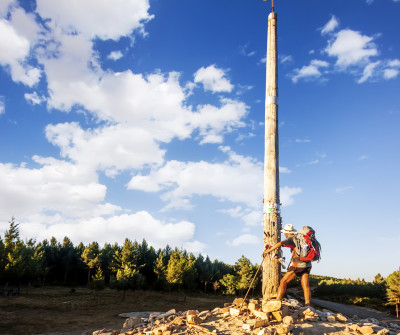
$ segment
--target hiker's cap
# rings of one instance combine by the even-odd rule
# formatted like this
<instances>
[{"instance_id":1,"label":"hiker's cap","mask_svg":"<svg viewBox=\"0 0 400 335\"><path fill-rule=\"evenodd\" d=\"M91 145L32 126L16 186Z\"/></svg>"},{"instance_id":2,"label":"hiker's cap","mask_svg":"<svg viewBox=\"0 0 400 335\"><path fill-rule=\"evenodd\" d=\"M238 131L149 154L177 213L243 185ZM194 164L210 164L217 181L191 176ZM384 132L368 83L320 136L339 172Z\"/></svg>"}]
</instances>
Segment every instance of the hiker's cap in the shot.
<instances>
[{"instance_id":1,"label":"hiker's cap","mask_svg":"<svg viewBox=\"0 0 400 335\"><path fill-rule=\"evenodd\" d=\"M280 233L292 234L296 234L297 232L294 228L292 224L286 224L283 229L279 230L282 232Z\"/></svg>"}]
</instances>

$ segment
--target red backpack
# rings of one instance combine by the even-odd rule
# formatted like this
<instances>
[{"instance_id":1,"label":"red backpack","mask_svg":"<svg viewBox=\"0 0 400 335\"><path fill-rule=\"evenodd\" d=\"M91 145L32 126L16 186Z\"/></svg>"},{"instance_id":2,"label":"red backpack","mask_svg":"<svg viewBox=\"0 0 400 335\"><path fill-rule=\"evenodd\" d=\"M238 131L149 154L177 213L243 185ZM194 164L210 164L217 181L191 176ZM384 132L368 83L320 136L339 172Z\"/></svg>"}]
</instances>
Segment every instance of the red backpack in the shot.
<instances>
[{"instance_id":1,"label":"red backpack","mask_svg":"<svg viewBox=\"0 0 400 335\"><path fill-rule=\"evenodd\" d=\"M300 261L306 262L313 261L320 261L321 257L321 246L315 237L315 231L309 226L304 226L293 239L295 246L295 250L297 254L300 258Z\"/></svg>"}]
</instances>

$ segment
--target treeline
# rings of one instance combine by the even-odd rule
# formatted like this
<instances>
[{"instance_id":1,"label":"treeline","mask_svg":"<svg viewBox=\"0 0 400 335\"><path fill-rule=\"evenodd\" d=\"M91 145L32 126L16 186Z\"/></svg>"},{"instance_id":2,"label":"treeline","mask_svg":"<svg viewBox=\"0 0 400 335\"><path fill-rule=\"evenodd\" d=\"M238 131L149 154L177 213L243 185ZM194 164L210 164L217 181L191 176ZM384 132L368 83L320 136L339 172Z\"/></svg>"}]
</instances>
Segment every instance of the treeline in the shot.
<instances>
[{"instance_id":1,"label":"treeline","mask_svg":"<svg viewBox=\"0 0 400 335\"><path fill-rule=\"evenodd\" d=\"M350 279L340 279L329 277L311 276L311 286L315 285L316 287L312 294L314 296L337 302L374 308L379 309L384 308L389 305L395 305L400 303L400 267L399 270L394 272L385 279L379 272L375 277L373 282L368 282L363 279L352 280Z\"/></svg>"},{"instance_id":2,"label":"treeline","mask_svg":"<svg viewBox=\"0 0 400 335\"><path fill-rule=\"evenodd\" d=\"M208 256L204 258L201 254L196 257L187 251L167 246L163 249L156 250L144 240L140 243L126 239L122 245L106 243L102 248L96 241L86 245L81 243L75 247L67 236L60 243L53 237L49 240L45 240L39 243L31 239L25 241L21 240L18 225L12 217L8 231L4 235L4 239L0 235L0 284L4 286L11 286L30 285L34 286L55 285L78 286L87 285L94 289L101 289L107 286L125 291L129 289L148 289L169 291L179 289L230 294L244 291L249 287L257 266L252 264L248 259L243 256L232 266L216 260L211 261ZM256 284L261 281L257 279Z\"/></svg>"}]
</instances>

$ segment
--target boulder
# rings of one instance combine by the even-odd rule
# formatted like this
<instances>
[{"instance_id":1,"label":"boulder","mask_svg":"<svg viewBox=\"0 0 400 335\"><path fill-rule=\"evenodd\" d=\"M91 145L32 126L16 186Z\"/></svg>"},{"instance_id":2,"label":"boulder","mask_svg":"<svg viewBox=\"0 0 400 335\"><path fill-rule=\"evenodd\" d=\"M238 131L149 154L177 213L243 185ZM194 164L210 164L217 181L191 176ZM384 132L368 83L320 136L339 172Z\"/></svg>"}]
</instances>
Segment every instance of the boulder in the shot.
<instances>
[{"instance_id":1,"label":"boulder","mask_svg":"<svg viewBox=\"0 0 400 335\"><path fill-rule=\"evenodd\" d=\"M285 316L282 321L283 323L284 324L288 325L292 325L294 324L294 320L292 316Z\"/></svg>"},{"instance_id":2,"label":"boulder","mask_svg":"<svg viewBox=\"0 0 400 335\"><path fill-rule=\"evenodd\" d=\"M245 323L252 325L253 329L263 327L269 326L267 325L269 324L268 320L258 319L250 319Z\"/></svg>"},{"instance_id":3,"label":"boulder","mask_svg":"<svg viewBox=\"0 0 400 335\"><path fill-rule=\"evenodd\" d=\"M203 321L203 319L196 315L188 315L187 317L187 321L190 325L191 324L197 325L202 323Z\"/></svg>"},{"instance_id":4,"label":"boulder","mask_svg":"<svg viewBox=\"0 0 400 335\"><path fill-rule=\"evenodd\" d=\"M360 327L359 331L364 335L374 334L374 329L370 326L363 326L361 327Z\"/></svg>"},{"instance_id":5,"label":"boulder","mask_svg":"<svg viewBox=\"0 0 400 335\"><path fill-rule=\"evenodd\" d=\"M282 321L283 317L282 319L282 312L280 311L275 311L277 312L273 312L271 313L274 319L278 321Z\"/></svg>"},{"instance_id":6,"label":"boulder","mask_svg":"<svg viewBox=\"0 0 400 335\"><path fill-rule=\"evenodd\" d=\"M335 316L338 321L343 322L347 322L347 318L343 315L339 313L337 314L335 315L337 316Z\"/></svg>"},{"instance_id":7,"label":"boulder","mask_svg":"<svg viewBox=\"0 0 400 335\"><path fill-rule=\"evenodd\" d=\"M262 311L267 313L269 312L273 312L280 311L282 307L282 305L281 301L278 300L274 301L264 301L263 299L262 306Z\"/></svg>"},{"instance_id":8,"label":"boulder","mask_svg":"<svg viewBox=\"0 0 400 335\"><path fill-rule=\"evenodd\" d=\"M258 318L269 321L269 317L267 313L261 311L255 310L251 312L253 313L252 314Z\"/></svg>"},{"instance_id":9,"label":"boulder","mask_svg":"<svg viewBox=\"0 0 400 335\"><path fill-rule=\"evenodd\" d=\"M136 325L143 323L142 319L138 317L131 317L127 319L126 319L124 323L122 328L125 329L135 328Z\"/></svg>"},{"instance_id":10,"label":"boulder","mask_svg":"<svg viewBox=\"0 0 400 335\"><path fill-rule=\"evenodd\" d=\"M231 316L239 316L241 314L241 310L237 308L230 308L230 312L229 310Z\"/></svg>"}]
</instances>

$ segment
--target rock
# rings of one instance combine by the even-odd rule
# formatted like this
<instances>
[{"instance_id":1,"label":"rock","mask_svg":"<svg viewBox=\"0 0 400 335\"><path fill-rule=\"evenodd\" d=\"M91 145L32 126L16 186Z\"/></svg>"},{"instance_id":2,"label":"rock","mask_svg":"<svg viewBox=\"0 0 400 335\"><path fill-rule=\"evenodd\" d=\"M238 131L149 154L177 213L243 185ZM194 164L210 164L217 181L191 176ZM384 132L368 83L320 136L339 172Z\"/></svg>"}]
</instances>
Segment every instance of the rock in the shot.
<instances>
[{"instance_id":1,"label":"rock","mask_svg":"<svg viewBox=\"0 0 400 335\"><path fill-rule=\"evenodd\" d=\"M269 323L268 320L258 319L251 319L247 321L247 325L248 324L252 325L253 328L258 328L268 326Z\"/></svg>"},{"instance_id":2,"label":"rock","mask_svg":"<svg viewBox=\"0 0 400 335\"><path fill-rule=\"evenodd\" d=\"M359 330L363 335L367 335L372 334L374 333L374 329L370 326L362 326L362 328L361 326Z\"/></svg>"},{"instance_id":3,"label":"rock","mask_svg":"<svg viewBox=\"0 0 400 335\"><path fill-rule=\"evenodd\" d=\"M231 316L239 316L241 314L241 310L237 308L230 308L230 312L229 310Z\"/></svg>"},{"instance_id":4,"label":"rock","mask_svg":"<svg viewBox=\"0 0 400 335\"><path fill-rule=\"evenodd\" d=\"M256 334L259 335L269 335L273 333L271 329L267 328L265 328L261 330Z\"/></svg>"},{"instance_id":5,"label":"rock","mask_svg":"<svg viewBox=\"0 0 400 335\"><path fill-rule=\"evenodd\" d=\"M264 301L263 299L262 306L262 311L265 312L273 312L280 311L282 307L282 305L281 301L278 300L274 301Z\"/></svg>"},{"instance_id":6,"label":"rock","mask_svg":"<svg viewBox=\"0 0 400 335\"><path fill-rule=\"evenodd\" d=\"M347 327L352 331L357 332L360 330L360 326L357 324L352 324Z\"/></svg>"},{"instance_id":7,"label":"rock","mask_svg":"<svg viewBox=\"0 0 400 335\"><path fill-rule=\"evenodd\" d=\"M335 316L333 315L327 315L326 318L328 322L335 322L336 320Z\"/></svg>"},{"instance_id":8,"label":"rock","mask_svg":"<svg viewBox=\"0 0 400 335\"><path fill-rule=\"evenodd\" d=\"M294 327L292 325L288 325L280 324L282 325L278 325L275 329L277 334L288 334Z\"/></svg>"},{"instance_id":9,"label":"rock","mask_svg":"<svg viewBox=\"0 0 400 335\"><path fill-rule=\"evenodd\" d=\"M184 325L183 317L175 317L175 318L172 322L172 324L179 326Z\"/></svg>"},{"instance_id":10,"label":"rock","mask_svg":"<svg viewBox=\"0 0 400 335\"><path fill-rule=\"evenodd\" d=\"M197 315L190 314L188 315L187 316L187 321L190 325L191 324L197 325L202 323L203 321L204 320Z\"/></svg>"},{"instance_id":11,"label":"rock","mask_svg":"<svg viewBox=\"0 0 400 335\"><path fill-rule=\"evenodd\" d=\"M281 321L282 321L282 312L280 311L275 311L277 312L272 312L272 316L276 319L274 320Z\"/></svg>"},{"instance_id":12,"label":"rock","mask_svg":"<svg viewBox=\"0 0 400 335\"><path fill-rule=\"evenodd\" d=\"M98 330L93 332L92 334L95 335L113 335L113 330L107 329L103 328L105 329Z\"/></svg>"},{"instance_id":13,"label":"rock","mask_svg":"<svg viewBox=\"0 0 400 335\"><path fill-rule=\"evenodd\" d=\"M203 311L198 314L198 316L203 318L204 316L204 318L208 316L210 312L207 310L205 311Z\"/></svg>"},{"instance_id":14,"label":"rock","mask_svg":"<svg viewBox=\"0 0 400 335\"><path fill-rule=\"evenodd\" d=\"M294 324L294 320L292 316L285 316L282 321L284 324L288 325L292 325Z\"/></svg>"},{"instance_id":15,"label":"rock","mask_svg":"<svg viewBox=\"0 0 400 335\"><path fill-rule=\"evenodd\" d=\"M269 321L269 317L267 313L255 310L251 313L258 318Z\"/></svg>"},{"instance_id":16,"label":"rock","mask_svg":"<svg viewBox=\"0 0 400 335\"><path fill-rule=\"evenodd\" d=\"M244 303L244 299L242 298L235 298L233 302L233 305L240 308L243 305L241 304L245 305Z\"/></svg>"},{"instance_id":17,"label":"rock","mask_svg":"<svg viewBox=\"0 0 400 335\"><path fill-rule=\"evenodd\" d=\"M243 324L242 326L242 329L246 331L251 331L253 328L253 326L249 324L245 323L247 324Z\"/></svg>"},{"instance_id":18,"label":"rock","mask_svg":"<svg viewBox=\"0 0 400 335\"><path fill-rule=\"evenodd\" d=\"M343 322L347 322L347 318L341 314L339 313L337 314L335 315L337 316L335 316L338 321Z\"/></svg>"},{"instance_id":19,"label":"rock","mask_svg":"<svg viewBox=\"0 0 400 335\"><path fill-rule=\"evenodd\" d=\"M125 329L135 328L136 325L143 323L142 319L138 317L133 317L126 319L124 323L122 328Z\"/></svg>"},{"instance_id":20,"label":"rock","mask_svg":"<svg viewBox=\"0 0 400 335\"><path fill-rule=\"evenodd\" d=\"M305 321L310 322L318 322L320 320L318 316L305 316L304 319Z\"/></svg>"},{"instance_id":21,"label":"rock","mask_svg":"<svg viewBox=\"0 0 400 335\"><path fill-rule=\"evenodd\" d=\"M306 309L302 311L304 312L302 312L304 316L318 316L318 312L317 314L316 312L313 308L309 307Z\"/></svg>"},{"instance_id":22,"label":"rock","mask_svg":"<svg viewBox=\"0 0 400 335\"><path fill-rule=\"evenodd\" d=\"M248 306L248 308L251 312L255 310L259 310L260 308L260 303L257 301L252 301L248 304L247 308Z\"/></svg>"}]
</instances>

